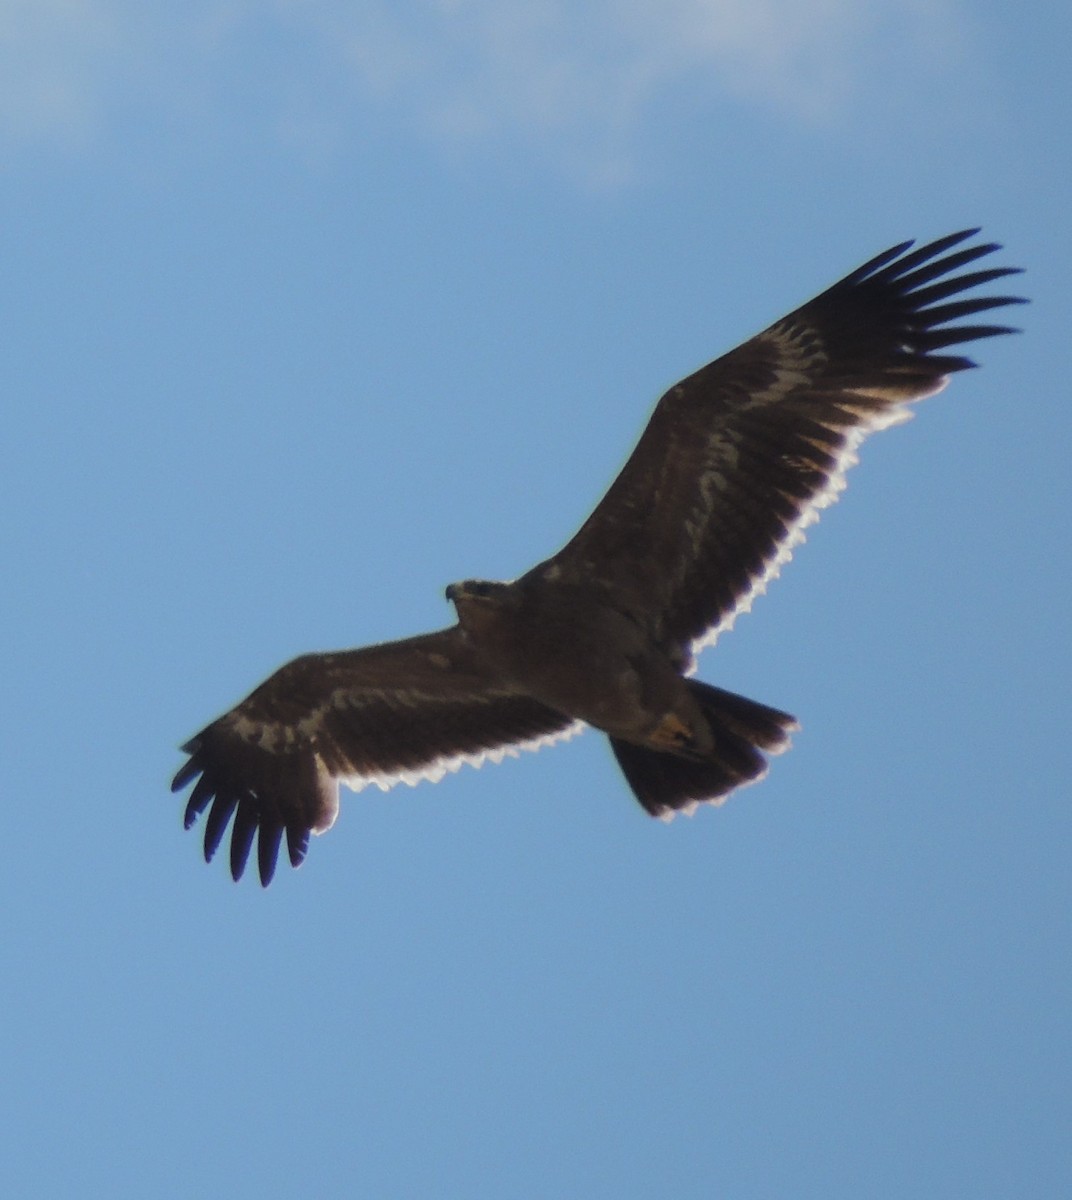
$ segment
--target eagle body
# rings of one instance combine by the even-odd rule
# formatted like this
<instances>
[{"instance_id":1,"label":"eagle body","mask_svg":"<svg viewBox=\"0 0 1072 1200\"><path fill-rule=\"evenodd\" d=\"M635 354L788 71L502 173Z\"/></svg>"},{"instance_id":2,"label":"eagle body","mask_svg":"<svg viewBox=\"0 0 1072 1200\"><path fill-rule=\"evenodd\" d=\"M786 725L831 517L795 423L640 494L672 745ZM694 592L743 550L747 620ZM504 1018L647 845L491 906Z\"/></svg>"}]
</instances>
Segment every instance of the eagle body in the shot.
<instances>
[{"instance_id":1,"label":"eagle body","mask_svg":"<svg viewBox=\"0 0 1072 1200\"><path fill-rule=\"evenodd\" d=\"M549 572L532 572L513 583L466 582L447 588L447 595L457 607L461 629L493 674L545 705L607 733L643 745L658 739L658 729L672 719L689 732L690 747L712 749L706 725L679 669L680 657L666 654L637 620L590 590L555 579Z\"/></svg>"},{"instance_id":2,"label":"eagle body","mask_svg":"<svg viewBox=\"0 0 1072 1200\"><path fill-rule=\"evenodd\" d=\"M789 714L692 678L696 656L765 590L824 507L836 499L865 436L909 417L908 405L942 390L951 375L976 364L951 350L960 344L1014 331L1003 325L965 321L989 310L1023 302L1018 296L965 294L1017 271L1009 267L966 268L1000 248L994 244L966 244L979 230L967 230L917 248L907 241L885 251L773 325L670 388L659 401L639 442L601 502L563 549L513 582L466 581L447 588L459 621L439 631L363 649L302 656L282 668L183 746L188 758L173 780L173 791L192 786L184 814L187 828L205 813L204 856L211 860L230 826L230 872L238 880L255 845L261 882L270 883L284 837L292 866L303 862L311 835L330 829L338 813L340 786L389 788L553 743L590 726L603 731L633 793L649 814L664 817L722 800L737 787L763 777L769 756L786 749L796 722Z\"/></svg>"}]
</instances>

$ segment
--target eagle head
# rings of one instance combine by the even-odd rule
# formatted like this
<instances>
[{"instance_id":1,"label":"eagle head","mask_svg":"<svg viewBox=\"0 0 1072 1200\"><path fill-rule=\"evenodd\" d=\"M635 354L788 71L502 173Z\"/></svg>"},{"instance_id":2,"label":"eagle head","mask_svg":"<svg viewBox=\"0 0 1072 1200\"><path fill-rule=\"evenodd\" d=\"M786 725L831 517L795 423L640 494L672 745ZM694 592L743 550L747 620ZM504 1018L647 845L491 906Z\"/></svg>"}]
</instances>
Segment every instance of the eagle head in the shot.
<instances>
[{"instance_id":1,"label":"eagle head","mask_svg":"<svg viewBox=\"0 0 1072 1200\"><path fill-rule=\"evenodd\" d=\"M510 590L510 585L500 582L477 580L467 580L448 585L445 591L446 599L458 605L463 604L502 604L506 599Z\"/></svg>"},{"instance_id":2,"label":"eagle head","mask_svg":"<svg viewBox=\"0 0 1072 1200\"><path fill-rule=\"evenodd\" d=\"M467 580L462 582L449 585L446 589L446 598L454 603L461 626L473 633L485 632L500 625L505 615L517 608L520 599L517 588L507 583L476 580Z\"/></svg>"}]
</instances>

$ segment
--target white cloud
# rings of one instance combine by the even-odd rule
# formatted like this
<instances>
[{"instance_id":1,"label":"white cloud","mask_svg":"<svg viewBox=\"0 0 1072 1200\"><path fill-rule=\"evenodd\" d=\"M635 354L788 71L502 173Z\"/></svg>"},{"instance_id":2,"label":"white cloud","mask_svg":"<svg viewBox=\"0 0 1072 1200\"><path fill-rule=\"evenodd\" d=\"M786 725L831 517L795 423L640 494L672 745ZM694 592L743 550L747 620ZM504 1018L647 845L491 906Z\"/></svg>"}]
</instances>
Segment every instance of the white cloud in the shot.
<instances>
[{"instance_id":1,"label":"white cloud","mask_svg":"<svg viewBox=\"0 0 1072 1200\"><path fill-rule=\"evenodd\" d=\"M118 47L117 32L108 3L89 0L0 0L0 136L18 140L60 139L66 142L80 140L97 121L103 80L110 72Z\"/></svg>"},{"instance_id":2,"label":"white cloud","mask_svg":"<svg viewBox=\"0 0 1072 1200\"><path fill-rule=\"evenodd\" d=\"M796 121L823 123L845 120L863 93L905 88L918 70L937 70L957 56L955 0L411 0L404 10L388 0L279 0L279 11L293 27L317 32L325 54L347 69L366 96L391 107L431 136L453 143L519 135L557 157L585 163L587 172L612 178L627 171L633 145L666 96L681 90L699 110L729 101Z\"/></svg>"},{"instance_id":3,"label":"white cloud","mask_svg":"<svg viewBox=\"0 0 1072 1200\"><path fill-rule=\"evenodd\" d=\"M146 92L182 108L182 80L213 81L258 74L266 42L284 50L286 84L275 98L277 124L287 140L300 140L305 129L323 152L363 121L401 119L427 136L452 144L519 136L558 158L583 160L591 173L612 177L626 170L634 141L666 95L682 88L696 106L731 102L810 122L840 119L872 81L875 56L894 43L905 71L925 63L937 37L948 54L956 21L948 0L410 0L405 6L385 0L191 0L181 11L128 0L0 0L0 134L21 138L79 136Z\"/></svg>"}]
</instances>

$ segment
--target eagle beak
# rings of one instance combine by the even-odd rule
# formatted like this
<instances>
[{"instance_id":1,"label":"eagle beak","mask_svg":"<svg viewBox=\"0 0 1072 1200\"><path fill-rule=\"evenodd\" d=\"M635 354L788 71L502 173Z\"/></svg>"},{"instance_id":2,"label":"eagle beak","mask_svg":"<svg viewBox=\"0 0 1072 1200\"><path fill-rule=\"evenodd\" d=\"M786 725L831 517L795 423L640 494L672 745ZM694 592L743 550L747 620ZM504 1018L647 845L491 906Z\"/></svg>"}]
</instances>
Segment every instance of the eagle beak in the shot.
<instances>
[{"instance_id":1,"label":"eagle beak","mask_svg":"<svg viewBox=\"0 0 1072 1200\"><path fill-rule=\"evenodd\" d=\"M457 597L459 593L459 587L455 584L449 584L445 590L445 597L447 601L453 602Z\"/></svg>"}]
</instances>

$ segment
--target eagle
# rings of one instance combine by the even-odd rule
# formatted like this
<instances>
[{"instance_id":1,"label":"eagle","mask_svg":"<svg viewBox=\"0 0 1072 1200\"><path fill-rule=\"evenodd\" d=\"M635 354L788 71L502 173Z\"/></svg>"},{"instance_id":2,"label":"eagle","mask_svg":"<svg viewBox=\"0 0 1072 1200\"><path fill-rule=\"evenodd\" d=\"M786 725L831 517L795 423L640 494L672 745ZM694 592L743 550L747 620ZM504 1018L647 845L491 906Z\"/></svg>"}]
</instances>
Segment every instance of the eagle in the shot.
<instances>
[{"instance_id":1,"label":"eagle","mask_svg":"<svg viewBox=\"0 0 1072 1200\"><path fill-rule=\"evenodd\" d=\"M784 318L670 388L660 399L635 449L597 507L565 547L512 582L465 580L445 588L458 620L440 631L359 649L306 655L287 664L181 747L188 758L172 780L174 793L193 785L184 813L187 830L207 811L202 846L211 861L232 821L229 868L235 881L242 877L256 837L260 881L271 882L284 835L290 863L303 863L311 834L323 834L337 820L340 783L354 789L440 779L445 772L552 744L590 726L605 733L626 781L647 813L663 818L713 802L766 774L768 757L786 749L797 722L789 714L693 678L696 656L763 592L823 508L836 498L864 437L910 416L906 405L938 393L952 374L977 364L950 350L971 341L1016 331L1005 325L963 322L987 311L1024 301L1019 296L963 294L1019 271L1009 266L963 269L1001 248L995 243L968 244L980 231L971 228L921 246L907 240L881 253Z\"/></svg>"}]
</instances>

